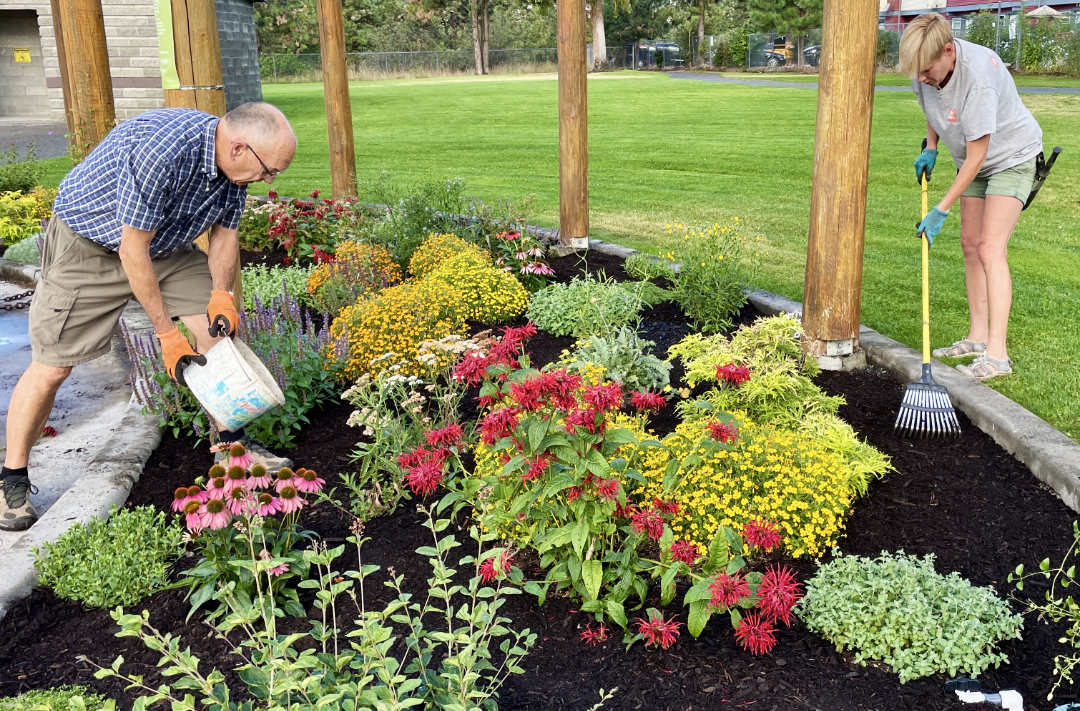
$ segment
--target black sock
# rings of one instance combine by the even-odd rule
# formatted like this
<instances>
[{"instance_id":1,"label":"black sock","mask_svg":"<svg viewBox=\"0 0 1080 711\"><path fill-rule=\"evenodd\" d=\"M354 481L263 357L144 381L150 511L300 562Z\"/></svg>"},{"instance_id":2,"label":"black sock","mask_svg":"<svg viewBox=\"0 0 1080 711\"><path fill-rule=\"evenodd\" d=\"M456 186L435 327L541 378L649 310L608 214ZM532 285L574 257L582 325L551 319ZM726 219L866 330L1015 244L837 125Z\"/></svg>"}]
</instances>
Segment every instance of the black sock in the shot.
<instances>
[{"instance_id":1,"label":"black sock","mask_svg":"<svg viewBox=\"0 0 1080 711\"><path fill-rule=\"evenodd\" d=\"M0 472L0 479L6 479L10 478L14 479L19 478L29 479L27 467L12 469L4 466Z\"/></svg>"},{"instance_id":2,"label":"black sock","mask_svg":"<svg viewBox=\"0 0 1080 711\"><path fill-rule=\"evenodd\" d=\"M224 432L222 439L225 441L232 441L234 442L243 440L245 436L244 428L242 427L238 429L228 433L227 437L224 436Z\"/></svg>"}]
</instances>

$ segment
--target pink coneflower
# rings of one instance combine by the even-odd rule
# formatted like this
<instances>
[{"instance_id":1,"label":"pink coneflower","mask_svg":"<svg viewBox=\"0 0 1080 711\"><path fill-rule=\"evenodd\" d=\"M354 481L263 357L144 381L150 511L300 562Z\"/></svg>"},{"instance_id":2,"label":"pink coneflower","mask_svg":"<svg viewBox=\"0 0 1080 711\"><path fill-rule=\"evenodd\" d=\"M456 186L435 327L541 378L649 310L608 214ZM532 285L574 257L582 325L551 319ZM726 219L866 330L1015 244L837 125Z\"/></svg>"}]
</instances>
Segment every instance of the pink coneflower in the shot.
<instances>
[{"instance_id":1,"label":"pink coneflower","mask_svg":"<svg viewBox=\"0 0 1080 711\"><path fill-rule=\"evenodd\" d=\"M300 510L304 504L304 499L299 496L299 492L294 485L285 485L279 489L278 507L281 512L285 514L289 514Z\"/></svg>"},{"instance_id":2,"label":"pink coneflower","mask_svg":"<svg viewBox=\"0 0 1080 711\"><path fill-rule=\"evenodd\" d=\"M296 484L296 478L293 470L287 467L284 467L279 470L274 478L274 486L276 491L280 493L284 487L291 487L295 488Z\"/></svg>"},{"instance_id":3,"label":"pink coneflower","mask_svg":"<svg viewBox=\"0 0 1080 711\"><path fill-rule=\"evenodd\" d=\"M747 544L761 548L767 553L782 544L782 540L780 532L770 523L766 521L760 521L755 519L744 525L742 532L742 537Z\"/></svg>"},{"instance_id":4,"label":"pink coneflower","mask_svg":"<svg viewBox=\"0 0 1080 711\"><path fill-rule=\"evenodd\" d=\"M213 499L223 500L226 496L227 492L226 480L222 477L212 478L208 483L206 490L201 496L204 502Z\"/></svg>"},{"instance_id":5,"label":"pink coneflower","mask_svg":"<svg viewBox=\"0 0 1080 711\"><path fill-rule=\"evenodd\" d=\"M227 493L226 503L229 510L233 515L239 516L243 514L247 508L247 504L250 500L250 495L246 488L242 486L236 486Z\"/></svg>"},{"instance_id":6,"label":"pink coneflower","mask_svg":"<svg viewBox=\"0 0 1080 711\"><path fill-rule=\"evenodd\" d=\"M710 437L725 444L734 442L738 436L738 428L730 423L715 421L707 422L706 428Z\"/></svg>"},{"instance_id":7,"label":"pink coneflower","mask_svg":"<svg viewBox=\"0 0 1080 711\"><path fill-rule=\"evenodd\" d=\"M261 492L253 500L253 510L254 514L262 517L271 516L279 512L278 502L273 495L267 492Z\"/></svg>"},{"instance_id":8,"label":"pink coneflower","mask_svg":"<svg viewBox=\"0 0 1080 711\"><path fill-rule=\"evenodd\" d=\"M237 488L244 488L247 484L247 474L246 469L237 465L228 467L225 479L225 485L224 489L226 493L230 492Z\"/></svg>"},{"instance_id":9,"label":"pink coneflower","mask_svg":"<svg viewBox=\"0 0 1080 711\"><path fill-rule=\"evenodd\" d=\"M751 374L748 368L741 366L737 366L733 363L727 363L729 364L716 366L716 374L717 380L731 384L736 386L750 379Z\"/></svg>"},{"instance_id":10,"label":"pink coneflower","mask_svg":"<svg viewBox=\"0 0 1080 711\"><path fill-rule=\"evenodd\" d=\"M189 499L183 508L183 512L185 519L185 527L193 534L197 534L205 527L202 521L202 512L201 514L202 503L198 500Z\"/></svg>"},{"instance_id":11,"label":"pink coneflower","mask_svg":"<svg viewBox=\"0 0 1080 711\"><path fill-rule=\"evenodd\" d=\"M801 587L790 568L777 565L768 569L763 575L757 590L759 609L773 621L783 621L786 626L790 626L792 608L797 603L801 596Z\"/></svg>"},{"instance_id":12,"label":"pink coneflower","mask_svg":"<svg viewBox=\"0 0 1080 711\"><path fill-rule=\"evenodd\" d=\"M645 532L652 540L659 540L663 534L663 515L660 511L650 508L636 511L631 515L631 519L634 531L640 533Z\"/></svg>"},{"instance_id":13,"label":"pink coneflower","mask_svg":"<svg viewBox=\"0 0 1080 711\"><path fill-rule=\"evenodd\" d=\"M741 646L756 655L766 653L772 650L776 643L773 621L760 611L752 611L742 618L734 633L737 640Z\"/></svg>"},{"instance_id":14,"label":"pink coneflower","mask_svg":"<svg viewBox=\"0 0 1080 711\"><path fill-rule=\"evenodd\" d=\"M174 492L174 498L171 505L171 511L178 513L183 511L189 499L187 487L179 487Z\"/></svg>"},{"instance_id":15,"label":"pink coneflower","mask_svg":"<svg viewBox=\"0 0 1080 711\"><path fill-rule=\"evenodd\" d=\"M644 391L633 391L630 396L630 403L633 408L640 410L646 410L657 411L663 408L667 401L662 394L658 392Z\"/></svg>"},{"instance_id":16,"label":"pink coneflower","mask_svg":"<svg viewBox=\"0 0 1080 711\"><path fill-rule=\"evenodd\" d=\"M652 611L648 620L641 618L637 619L638 630L647 646L659 646L665 650L677 641L681 624L673 618L669 620L665 620L660 612Z\"/></svg>"},{"instance_id":17,"label":"pink coneflower","mask_svg":"<svg viewBox=\"0 0 1080 711\"><path fill-rule=\"evenodd\" d=\"M464 436L462 428L457 423L452 423L442 428L429 431L425 434L425 441L430 446L454 446L460 443Z\"/></svg>"},{"instance_id":18,"label":"pink coneflower","mask_svg":"<svg viewBox=\"0 0 1080 711\"><path fill-rule=\"evenodd\" d=\"M213 530L217 530L227 527L233 515L228 510L225 500L218 498L211 498L202 505L200 510L202 527Z\"/></svg>"},{"instance_id":19,"label":"pink coneflower","mask_svg":"<svg viewBox=\"0 0 1080 711\"><path fill-rule=\"evenodd\" d=\"M688 540L680 540L673 543L669 551L673 558L692 566L697 560L699 556L698 545Z\"/></svg>"},{"instance_id":20,"label":"pink coneflower","mask_svg":"<svg viewBox=\"0 0 1080 711\"><path fill-rule=\"evenodd\" d=\"M264 465L257 463L250 468L249 472L248 483L249 487L257 489L262 489L270 487L273 480L273 478L269 473Z\"/></svg>"},{"instance_id":21,"label":"pink coneflower","mask_svg":"<svg viewBox=\"0 0 1080 711\"><path fill-rule=\"evenodd\" d=\"M209 468L208 473L208 479L220 478L224 478L226 475L226 469L223 465L219 464L214 464Z\"/></svg>"},{"instance_id":22,"label":"pink coneflower","mask_svg":"<svg viewBox=\"0 0 1080 711\"><path fill-rule=\"evenodd\" d=\"M306 468L298 470L296 474L296 488L303 493L316 493L320 491L325 483L325 480L319 477L315 471Z\"/></svg>"},{"instance_id":23,"label":"pink coneflower","mask_svg":"<svg viewBox=\"0 0 1080 711\"><path fill-rule=\"evenodd\" d=\"M243 444L238 442L234 442L228 445L228 457L226 467L230 468L236 466L240 466L244 471L256 461L253 455L247 452Z\"/></svg>"},{"instance_id":24,"label":"pink coneflower","mask_svg":"<svg viewBox=\"0 0 1080 711\"><path fill-rule=\"evenodd\" d=\"M749 596L749 589L748 582L740 574L729 575L724 571L720 571L713 578L708 587L711 594L710 607L715 609L719 608L730 609Z\"/></svg>"},{"instance_id":25,"label":"pink coneflower","mask_svg":"<svg viewBox=\"0 0 1080 711\"><path fill-rule=\"evenodd\" d=\"M605 625L601 622L595 630L590 623L580 634L581 641L593 646L597 645L608 640L608 630Z\"/></svg>"}]
</instances>

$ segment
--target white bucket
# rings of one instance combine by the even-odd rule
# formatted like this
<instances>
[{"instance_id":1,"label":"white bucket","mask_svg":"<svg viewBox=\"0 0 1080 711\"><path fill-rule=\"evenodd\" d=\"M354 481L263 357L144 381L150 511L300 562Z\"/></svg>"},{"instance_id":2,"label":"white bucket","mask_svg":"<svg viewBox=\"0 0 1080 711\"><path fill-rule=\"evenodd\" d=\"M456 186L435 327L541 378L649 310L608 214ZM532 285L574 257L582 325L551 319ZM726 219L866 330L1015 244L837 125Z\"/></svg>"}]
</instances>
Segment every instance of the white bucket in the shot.
<instances>
[{"instance_id":1,"label":"white bucket","mask_svg":"<svg viewBox=\"0 0 1080 711\"><path fill-rule=\"evenodd\" d=\"M230 431L238 429L274 407L284 404L285 398L274 377L254 353L241 341L225 337L205 353L207 364L203 366L193 363L188 365L183 372L185 382L196 398L216 421Z\"/></svg>"}]
</instances>

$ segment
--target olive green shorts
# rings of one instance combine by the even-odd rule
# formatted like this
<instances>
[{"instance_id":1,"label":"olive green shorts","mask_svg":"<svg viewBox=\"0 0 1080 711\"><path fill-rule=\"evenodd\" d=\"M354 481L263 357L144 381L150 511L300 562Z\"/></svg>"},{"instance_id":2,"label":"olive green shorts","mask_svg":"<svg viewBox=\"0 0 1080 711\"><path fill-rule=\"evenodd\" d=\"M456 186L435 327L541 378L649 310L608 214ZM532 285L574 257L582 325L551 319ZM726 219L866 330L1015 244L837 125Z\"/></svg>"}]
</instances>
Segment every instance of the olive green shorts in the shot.
<instances>
[{"instance_id":1,"label":"olive green shorts","mask_svg":"<svg viewBox=\"0 0 1080 711\"><path fill-rule=\"evenodd\" d=\"M988 195L1001 195L1015 197L1023 203L1027 202L1034 180L1036 159L1033 157L1027 161L986 177L977 177L962 194L965 197L984 198Z\"/></svg>"},{"instance_id":2,"label":"olive green shorts","mask_svg":"<svg viewBox=\"0 0 1080 711\"><path fill-rule=\"evenodd\" d=\"M133 295L118 254L80 236L55 216L47 227L41 255L41 276L29 309L29 330L33 360L41 364L62 367L75 365L100 357L110 350L110 341L124 308ZM212 283L206 254L196 248L151 260L167 310L172 318L205 312Z\"/></svg>"}]
</instances>

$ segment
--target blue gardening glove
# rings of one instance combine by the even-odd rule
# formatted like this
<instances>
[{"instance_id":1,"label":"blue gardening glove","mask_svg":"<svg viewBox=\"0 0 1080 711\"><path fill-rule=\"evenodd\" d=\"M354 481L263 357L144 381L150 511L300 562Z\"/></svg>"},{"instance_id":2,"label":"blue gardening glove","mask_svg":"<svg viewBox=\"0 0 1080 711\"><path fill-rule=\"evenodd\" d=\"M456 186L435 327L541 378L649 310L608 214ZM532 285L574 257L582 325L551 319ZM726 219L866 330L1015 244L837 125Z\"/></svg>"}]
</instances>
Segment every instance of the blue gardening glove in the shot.
<instances>
[{"instance_id":1,"label":"blue gardening glove","mask_svg":"<svg viewBox=\"0 0 1080 711\"><path fill-rule=\"evenodd\" d=\"M921 183L921 179L924 171L928 182L930 179L939 152L935 149L924 148L914 163L915 171L917 183Z\"/></svg>"},{"instance_id":2,"label":"blue gardening glove","mask_svg":"<svg viewBox=\"0 0 1080 711\"><path fill-rule=\"evenodd\" d=\"M916 226L917 237L925 233L928 241L928 246L933 246L933 239L940 231L944 222L945 218L949 215L949 211L942 211L935 207L933 207L920 223Z\"/></svg>"}]
</instances>

